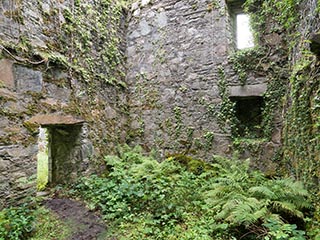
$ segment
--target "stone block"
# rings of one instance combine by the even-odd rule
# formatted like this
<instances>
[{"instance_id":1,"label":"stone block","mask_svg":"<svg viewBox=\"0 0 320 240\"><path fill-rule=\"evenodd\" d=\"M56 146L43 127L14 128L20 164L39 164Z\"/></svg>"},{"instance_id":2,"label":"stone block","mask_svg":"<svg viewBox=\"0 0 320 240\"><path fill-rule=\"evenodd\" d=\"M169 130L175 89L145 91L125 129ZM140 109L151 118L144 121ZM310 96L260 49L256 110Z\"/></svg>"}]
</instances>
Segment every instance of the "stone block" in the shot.
<instances>
[{"instance_id":1,"label":"stone block","mask_svg":"<svg viewBox=\"0 0 320 240\"><path fill-rule=\"evenodd\" d=\"M156 20L158 27L162 28L166 26L167 26L168 19L165 13L166 12L162 12L157 16Z\"/></svg>"},{"instance_id":2,"label":"stone block","mask_svg":"<svg viewBox=\"0 0 320 240\"><path fill-rule=\"evenodd\" d=\"M14 84L13 67L12 68L13 64L14 63L10 60L6 59L1 59L0 62L0 85L4 84L3 85L8 88L14 88L15 84Z\"/></svg>"},{"instance_id":3,"label":"stone block","mask_svg":"<svg viewBox=\"0 0 320 240\"><path fill-rule=\"evenodd\" d=\"M151 31L151 27L149 25L146 20L142 20L139 25L140 29L142 35L144 36L148 35Z\"/></svg>"},{"instance_id":4,"label":"stone block","mask_svg":"<svg viewBox=\"0 0 320 240\"><path fill-rule=\"evenodd\" d=\"M79 124L84 123L84 120L80 119L70 115L66 115L50 114L39 114L29 119L27 122L41 125L45 126L54 125L68 125Z\"/></svg>"},{"instance_id":5,"label":"stone block","mask_svg":"<svg viewBox=\"0 0 320 240\"><path fill-rule=\"evenodd\" d=\"M16 102L8 101L4 106L5 111L9 113L14 114L22 113L27 110L26 109L24 106L25 105L18 102Z\"/></svg>"},{"instance_id":6,"label":"stone block","mask_svg":"<svg viewBox=\"0 0 320 240\"><path fill-rule=\"evenodd\" d=\"M70 98L71 92L71 90L67 88L65 88L57 87L57 86L53 84L49 84L44 88L46 88L48 95L52 98L57 99L55 100L60 100L62 102L68 102Z\"/></svg>"},{"instance_id":7,"label":"stone block","mask_svg":"<svg viewBox=\"0 0 320 240\"><path fill-rule=\"evenodd\" d=\"M4 88L0 88L0 98L4 98L4 99L13 101L17 100L18 96L13 92L9 90Z\"/></svg>"},{"instance_id":8,"label":"stone block","mask_svg":"<svg viewBox=\"0 0 320 240\"><path fill-rule=\"evenodd\" d=\"M269 34L264 37L267 43L271 45L276 46L281 44L282 39L280 35L276 33L273 33Z\"/></svg>"},{"instance_id":9,"label":"stone block","mask_svg":"<svg viewBox=\"0 0 320 240\"><path fill-rule=\"evenodd\" d=\"M41 92L42 90L42 82L43 84L42 73L39 71L35 71L32 69L17 65L14 65L13 72L16 85L17 92L24 92L28 91L37 92Z\"/></svg>"},{"instance_id":10,"label":"stone block","mask_svg":"<svg viewBox=\"0 0 320 240\"><path fill-rule=\"evenodd\" d=\"M233 86L229 87L229 92L231 97L244 97L263 96L267 89L267 84L257 84L255 85L236 86Z\"/></svg>"},{"instance_id":11,"label":"stone block","mask_svg":"<svg viewBox=\"0 0 320 240\"><path fill-rule=\"evenodd\" d=\"M143 7L149 4L150 2L150 0L141 0L141 7Z\"/></svg>"},{"instance_id":12,"label":"stone block","mask_svg":"<svg viewBox=\"0 0 320 240\"><path fill-rule=\"evenodd\" d=\"M0 172L3 172L8 169L9 163L10 162L1 158L0 159Z\"/></svg>"},{"instance_id":13,"label":"stone block","mask_svg":"<svg viewBox=\"0 0 320 240\"><path fill-rule=\"evenodd\" d=\"M105 109L106 117L109 119L115 119L117 117L117 113L114 109L109 106L108 105Z\"/></svg>"},{"instance_id":14,"label":"stone block","mask_svg":"<svg viewBox=\"0 0 320 240\"><path fill-rule=\"evenodd\" d=\"M7 152L11 157L16 158L24 158L29 156L31 151L29 148L26 148L20 147L16 145L14 146L13 147L8 149Z\"/></svg>"}]
</instances>

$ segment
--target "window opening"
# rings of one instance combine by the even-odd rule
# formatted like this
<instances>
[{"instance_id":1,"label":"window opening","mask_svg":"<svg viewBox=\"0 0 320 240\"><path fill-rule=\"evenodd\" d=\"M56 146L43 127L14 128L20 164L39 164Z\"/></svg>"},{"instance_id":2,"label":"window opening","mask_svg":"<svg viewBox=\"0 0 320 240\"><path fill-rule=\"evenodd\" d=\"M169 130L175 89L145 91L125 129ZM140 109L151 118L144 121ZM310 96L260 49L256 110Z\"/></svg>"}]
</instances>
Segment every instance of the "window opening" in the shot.
<instances>
[{"instance_id":1,"label":"window opening","mask_svg":"<svg viewBox=\"0 0 320 240\"><path fill-rule=\"evenodd\" d=\"M233 39L234 47L238 49L242 49L254 47L254 42L253 33L250 24L250 17L248 14L244 13L243 6L245 2L245 0L227 0L228 7L228 11L230 16L230 28Z\"/></svg>"},{"instance_id":2,"label":"window opening","mask_svg":"<svg viewBox=\"0 0 320 240\"><path fill-rule=\"evenodd\" d=\"M230 97L230 100L234 102L235 105L236 128L233 134L236 136L247 138L259 138L263 137L262 122L262 111L264 104L263 97L259 96L252 97Z\"/></svg>"},{"instance_id":3,"label":"window opening","mask_svg":"<svg viewBox=\"0 0 320 240\"><path fill-rule=\"evenodd\" d=\"M253 33L252 32L250 24L250 18L248 14L241 13L236 15L236 39L237 47L238 49L242 49L254 47Z\"/></svg>"}]
</instances>

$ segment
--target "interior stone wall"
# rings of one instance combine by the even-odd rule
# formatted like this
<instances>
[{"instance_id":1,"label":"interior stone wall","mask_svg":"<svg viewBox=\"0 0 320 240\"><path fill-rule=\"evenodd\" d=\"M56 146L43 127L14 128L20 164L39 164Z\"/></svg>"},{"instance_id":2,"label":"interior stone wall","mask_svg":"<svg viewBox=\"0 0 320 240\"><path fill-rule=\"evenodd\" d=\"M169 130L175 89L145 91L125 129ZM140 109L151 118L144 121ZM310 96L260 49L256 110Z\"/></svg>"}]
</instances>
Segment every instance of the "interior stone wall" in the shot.
<instances>
[{"instance_id":1,"label":"interior stone wall","mask_svg":"<svg viewBox=\"0 0 320 240\"><path fill-rule=\"evenodd\" d=\"M221 131L217 123L210 114L210 106L220 102L219 94L217 85L218 81L218 67L226 61L229 47L227 35L226 20L223 3L218 9L209 9L211 1L179 1L165 0L163 1L153 1L151 5L148 1L136 2L132 7L131 11L132 15L128 26L127 43L128 66L127 81L130 87L130 101L131 135L133 142L142 144L148 149L154 148L160 150L160 154L195 150L201 148L205 151L213 150L217 153L223 153L228 151L228 135ZM211 139L210 135L214 135L214 139Z\"/></svg>"},{"instance_id":2,"label":"interior stone wall","mask_svg":"<svg viewBox=\"0 0 320 240\"><path fill-rule=\"evenodd\" d=\"M5 0L0 3L0 45L1 49L0 70L0 208L34 194L36 190L35 184L38 146L37 142L39 126L47 127L52 135L52 162L57 176L53 176L57 183L66 183L60 176L67 173L71 180L95 167L91 159L101 158L104 154L112 152L117 144L126 142L134 145L141 144L147 152L154 149L160 158L175 153L185 153L210 160L211 154L231 155L234 150L231 139L230 124L227 120L223 129L218 120L223 100L221 94L221 72L223 72L228 95L234 97L261 96L268 90L271 66L282 66L288 61L287 56L281 55L282 33L270 32L266 31L259 44L267 46L269 63L262 64L260 69L247 72L246 83L241 82L230 58L235 50L232 18L226 1L197 0L139 0L134 2L130 8L127 18L128 25L121 46L126 44L127 68L126 77L127 89L113 85L103 84L95 78L93 91L86 82L78 78L64 67L58 64L49 64L41 58L36 59L58 39L59 35L55 26L63 26L67 21L63 11L72 8L72 1L39 1L35 0L21 1ZM270 140L262 144L257 153L256 164L259 168L264 168L271 163L267 161L274 154L281 143L282 114L278 109L273 118L274 129ZM300 26L305 41L310 36L305 25L311 25L312 31L318 30L318 20L305 17ZM22 58L13 46L32 46L33 60ZM310 12L309 5L314 5L316 1L308 0L307 9L301 9L302 14ZM243 149L242 157L253 157L249 149ZM279 72L279 78L287 81L288 73ZM92 50L95 55L100 43L94 41ZM292 60L302 55L297 48ZM68 158L63 157L63 152L69 152ZM103 61L97 58L101 66L105 66ZM28 44L20 45L22 41ZM65 159L71 160L63 163Z\"/></svg>"},{"instance_id":3,"label":"interior stone wall","mask_svg":"<svg viewBox=\"0 0 320 240\"><path fill-rule=\"evenodd\" d=\"M56 183L66 183L71 181L80 175L86 174L97 169L95 165L106 153L111 153L117 144L125 141L126 125L127 127L126 98L124 89L116 85L102 83L96 77L91 84L95 87L94 91L89 91L88 83L78 77L74 72L62 65L39 56L52 48L52 44L60 37L56 31L67 22L63 13L67 10L71 12L73 1L39 1L35 0L21 1L6 0L0 2L0 209L12 203L16 203L28 196L35 196L36 186L38 139L39 126L48 127L52 134L52 145L55 179ZM80 120L82 125L81 131L74 131L75 125ZM93 42L93 49L99 49L99 42ZM30 59L20 53L29 51ZM55 56L62 56L63 53L55 52Z\"/></svg>"},{"instance_id":4,"label":"interior stone wall","mask_svg":"<svg viewBox=\"0 0 320 240\"><path fill-rule=\"evenodd\" d=\"M162 0L155 1L136 1L131 7L127 37L127 62L128 66L127 79L129 86L129 96L131 132L129 137L134 144L142 144L147 150L154 149L162 156L174 153L187 153L210 160L212 154L230 155L232 151L230 127L223 128L218 123L218 117L222 101L219 86L222 71L224 72L227 91L234 96L262 96L266 90L267 78L264 72L249 72L244 87L228 58L236 51L234 42L233 23L226 1L216 1L206 0L198 1L188 0L184 1Z\"/></svg>"}]
</instances>

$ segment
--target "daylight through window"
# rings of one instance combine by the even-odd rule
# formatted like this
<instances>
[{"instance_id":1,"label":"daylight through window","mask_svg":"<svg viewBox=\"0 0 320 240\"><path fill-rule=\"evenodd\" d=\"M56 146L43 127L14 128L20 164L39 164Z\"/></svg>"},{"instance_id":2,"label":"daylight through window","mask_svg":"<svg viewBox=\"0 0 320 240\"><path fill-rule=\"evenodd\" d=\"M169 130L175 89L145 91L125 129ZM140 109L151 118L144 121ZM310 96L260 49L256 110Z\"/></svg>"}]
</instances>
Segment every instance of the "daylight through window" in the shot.
<instances>
[{"instance_id":1,"label":"daylight through window","mask_svg":"<svg viewBox=\"0 0 320 240\"><path fill-rule=\"evenodd\" d=\"M250 22L249 15L241 13L236 15L236 30L237 28L236 35L237 47L238 49L242 49L249 48L254 46L253 36L252 31L250 26Z\"/></svg>"}]
</instances>

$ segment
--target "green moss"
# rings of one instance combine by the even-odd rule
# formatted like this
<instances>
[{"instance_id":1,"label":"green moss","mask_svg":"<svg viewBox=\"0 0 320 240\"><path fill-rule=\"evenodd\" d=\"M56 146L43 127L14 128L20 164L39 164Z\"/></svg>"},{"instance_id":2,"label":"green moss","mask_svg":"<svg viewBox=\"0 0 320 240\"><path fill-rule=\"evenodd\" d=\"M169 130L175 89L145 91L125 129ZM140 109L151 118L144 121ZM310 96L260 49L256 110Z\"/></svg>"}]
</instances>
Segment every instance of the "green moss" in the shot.
<instances>
[{"instance_id":1,"label":"green moss","mask_svg":"<svg viewBox=\"0 0 320 240\"><path fill-rule=\"evenodd\" d=\"M33 135L38 134L38 130L39 126L38 124L32 123L28 121L25 121L23 124L24 127Z\"/></svg>"},{"instance_id":2,"label":"green moss","mask_svg":"<svg viewBox=\"0 0 320 240\"><path fill-rule=\"evenodd\" d=\"M187 156L183 154L170 154L166 157L171 161L174 161L180 164L184 167L186 168L186 170L198 175L204 172L212 169L212 166L208 163L203 160L199 159L195 159L189 156Z\"/></svg>"},{"instance_id":3,"label":"green moss","mask_svg":"<svg viewBox=\"0 0 320 240\"><path fill-rule=\"evenodd\" d=\"M13 10L6 11L2 14L5 16L20 24L24 24L24 18L22 14L22 12L20 8L21 7L17 8Z\"/></svg>"}]
</instances>

